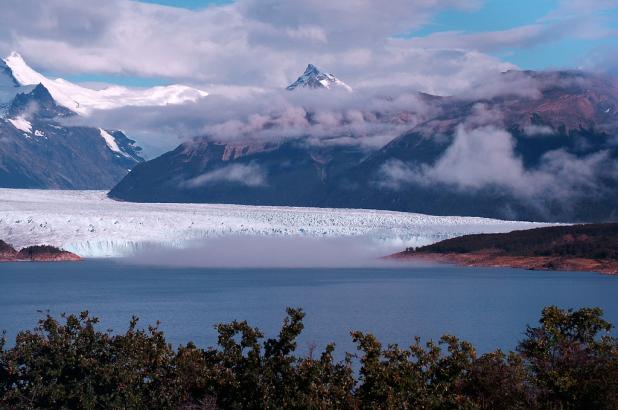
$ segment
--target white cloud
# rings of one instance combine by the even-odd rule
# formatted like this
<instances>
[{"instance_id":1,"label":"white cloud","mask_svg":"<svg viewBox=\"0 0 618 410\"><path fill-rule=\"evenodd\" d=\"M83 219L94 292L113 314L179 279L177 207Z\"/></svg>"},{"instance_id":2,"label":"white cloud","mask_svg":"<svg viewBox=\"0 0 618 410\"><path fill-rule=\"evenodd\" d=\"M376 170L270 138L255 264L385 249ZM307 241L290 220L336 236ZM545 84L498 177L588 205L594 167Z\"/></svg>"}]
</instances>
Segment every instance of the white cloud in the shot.
<instances>
[{"instance_id":1,"label":"white cloud","mask_svg":"<svg viewBox=\"0 0 618 410\"><path fill-rule=\"evenodd\" d=\"M195 82L203 86L209 83L282 88L297 77L307 63L312 62L356 85L415 85L419 90L443 94L453 93L486 74L512 67L486 55L464 51L423 50L392 38L396 34L416 28L429 21L432 15L448 8L468 9L478 5L479 1L457 0L392 0L387 7L378 0L345 0L333 2L318 0L240 0L232 4L213 6L196 11L123 0L110 0L105 2L66 0L8 0L3 3L3 12L0 16L0 51L7 53L12 49L19 51L36 67L63 73L105 73L165 77L177 82Z\"/></svg>"},{"instance_id":2,"label":"white cloud","mask_svg":"<svg viewBox=\"0 0 618 410\"><path fill-rule=\"evenodd\" d=\"M469 130L461 124L457 129L453 142L434 164L425 164L414 167L399 160L387 162L382 168L380 184L391 189L399 189L409 184L422 185L442 184L464 191L474 192L482 189L494 187L505 188L515 195L531 202L553 199L567 200L581 196L594 197L604 189L600 179L604 177L618 177L618 166L611 158L606 150L583 156L576 156L561 149L547 152L541 159L537 167L526 169L521 158L515 152L515 140L510 133L494 126L485 126Z\"/></svg>"},{"instance_id":3,"label":"white cloud","mask_svg":"<svg viewBox=\"0 0 618 410\"><path fill-rule=\"evenodd\" d=\"M618 10L618 5L615 0L560 0L558 7L539 20L525 25L499 30L478 32L448 31L437 32L423 37L414 37L409 40L415 47L445 49L462 49L493 53L535 47L541 44L553 42L567 38L584 39L596 39L616 36L615 21L608 17L606 12L610 10Z\"/></svg>"},{"instance_id":4,"label":"white cloud","mask_svg":"<svg viewBox=\"0 0 618 410\"><path fill-rule=\"evenodd\" d=\"M200 175L185 182L185 186L191 188L202 187L210 184L222 182L228 182L253 187L263 186L267 184L266 174L259 165L251 163L247 165L241 164L231 164L215 170Z\"/></svg>"},{"instance_id":5,"label":"white cloud","mask_svg":"<svg viewBox=\"0 0 618 410\"><path fill-rule=\"evenodd\" d=\"M292 92L285 90L276 90L244 93L241 97L215 94L190 104L161 107L129 107L118 109L96 111L87 118L69 118L69 124L96 126L108 129L124 129L143 145L150 144L149 151L155 153L173 148L180 140L196 136L205 136L217 142L280 140L291 138L304 138L309 144L356 145L370 150L381 147L397 136L440 112L439 105L423 99L419 94L407 89L398 89L395 94L385 94L380 90L372 92L362 90L352 93L330 90L323 92L312 90L299 90Z\"/></svg>"},{"instance_id":6,"label":"white cloud","mask_svg":"<svg viewBox=\"0 0 618 410\"><path fill-rule=\"evenodd\" d=\"M274 87L285 87L310 61L333 72L354 86L412 85L423 91L440 94L453 94L481 80L489 73L515 67L482 53L530 46L567 37L597 38L616 34L604 11L617 7L614 0L563 0L555 10L544 18L526 25L498 31L475 33L447 31L410 39L401 38L398 34L412 32L429 23L436 14L448 9L473 10L481 6L483 0L390 0L387 7L380 0L238 0L234 3L191 10L123 0L94 1L64 0L5 0L0 18L0 53L17 49L39 68L65 73L107 73L165 77L177 82L187 82Z\"/></svg>"},{"instance_id":7,"label":"white cloud","mask_svg":"<svg viewBox=\"0 0 618 410\"><path fill-rule=\"evenodd\" d=\"M540 125L526 125L523 130L525 135L533 137L536 136L548 136L556 134L555 130L548 126Z\"/></svg>"},{"instance_id":8,"label":"white cloud","mask_svg":"<svg viewBox=\"0 0 618 410\"><path fill-rule=\"evenodd\" d=\"M531 188L527 182L525 176L526 171L520 158L514 156L514 149L515 141L508 132L491 126L486 126L470 130L460 126L457 130L454 141L439 160L432 167L424 167L422 171L423 178L433 181L454 185L459 188L477 190L484 187L492 185L506 186L518 192L529 194Z\"/></svg>"},{"instance_id":9,"label":"white cloud","mask_svg":"<svg viewBox=\"0 0 618 410\"><path fill-rule=\"evenodd\" d=\"M492 52L501 50L512 47L522 48L537 44L545 38L548 34L546 28L542 25L538 24L534 24L500 31L496 31L476 33L468 33L460 31L449 31L437 32L424 37L417 37L409 40L415 47L432 48L474 49L485 52Z\"/></svg>"}]
</instances>

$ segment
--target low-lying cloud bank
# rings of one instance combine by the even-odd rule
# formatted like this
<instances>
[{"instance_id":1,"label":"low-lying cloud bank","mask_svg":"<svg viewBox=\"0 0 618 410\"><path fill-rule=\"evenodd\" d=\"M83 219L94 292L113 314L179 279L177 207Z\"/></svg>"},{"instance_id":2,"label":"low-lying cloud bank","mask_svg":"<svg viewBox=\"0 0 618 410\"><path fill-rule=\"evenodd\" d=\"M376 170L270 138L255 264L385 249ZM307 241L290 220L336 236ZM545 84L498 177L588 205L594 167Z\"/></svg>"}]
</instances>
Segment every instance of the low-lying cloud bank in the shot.
<instances>
[{"instance_id":1,"label":"low-lying cloud bank","mask_svg":"<svg viewBox=\"0 0 618 410\"><path fill-rule=\"evenodd\" d=\"M280 141L284 139L302 138L311 144L354 145L370 150L378 149L396 137L429 119L434 118L449 109L447 103L455 101L487 100L499 96L506 96L530 99L540 98L543 89L564 81L550 78L538 79L524 73L514 71L506 73L493 71L473 80L452 97L445 99L421 93L425 89L406 86L355 87L354 92L333 89L327 90L299 89L295 90L246 88L223 89L195 102L159 107L127 107L116 109L95 111L89 117L77 117L67 120L68 124L96 126L104 128L122 129L156 154L173 148L181 142L197 136L224 143L239 141Z\"/></svg>"},{"instance_id":2,"label":"low-lying cloud bank","mask_svg":"<svg viewBox=\"0 0 618 410\"><path fill-rule=\"evenodd\" d=\"M120 260L123 262L144 265L190 267L250 268L330 268L399 267L401 263L380 259L401 249L392 246L380 245L367 238L357 237L353 238L267 237L241 236L226 236L223 237L191 242L182 248L172 248L154 244L145 244L137 248L134 254Z\"/></svg>"},{"instance_id":3,"label":"low-lying cloud bank","mask_svg":"<svg viewBox=\"0 0 618 410\"><path fill-rule=\"evenodd\" d=\"M202 187L213 183L222 182L232 182L251 187L257 187L267 185L267 177L263 169L255 163L246 165L242 164L232 164L203 174L189 180L183 184L188 188Z\"/></svg>"},{"instance_id":4,"label":"low-lying cloud bank","mask_svg":"<svg viewBox=\"0 0 618 410\"><path fill-rule=\"evenodd\" d=\"M97 111L88 117L71 118L67 122L71 125L94 125L104 128L124 129L143 145L165 149L171 149L181 142L193 137L202 136L216 142L255 141L279 141L283 139L302 138L313 144L359 145L368 149L379 148L398 135L440 112L438 106L414 90L399 90L395 93L383 89L361 90L351 93L334 90L302 90L290 91L276 90L247 91L241 95L229 95L213 94L196 102L176 106L154 107L127 107L119 109Z\"/></svg>"},{"instance_id":5,"label":"low-lying cloud bank","mask_svg":"<svg viewBox=\"0 0 618 410\"><path fill-rule=\"evenodd\" d=\"M519 218L509 205L524 206L535 211L535 219L546 220L556 220L556 209L560 209L563 216L557 220L572 221L590 221L590 218L572 216L572 212L586 203L594 207L598 203L608 203L615 194L615 182L618 178L618 164L607 149L579 157L562 149L553 150L544 154L537 166L525 168L522 159L514 153L511 135L504 130L490 129L480 129L467 133L459 133L455 141L435 163L416 166L397 160L391 160L383 165L376 183L384 188L402 192L413 187L432 187L447 192L480 196L477 198L497 197L508 198L504 201L496 201L495 207L502 210L502 218ZM595 218L611 221L615 216L606 214Z\"/></svg>"},{"instance_id":6,"label":"low-lying cloud bank","mask_svg":"<svg viewBox=\"0 0 618 410\"><path fill-rule=\"evenodd\" d=\"M618 165L606 150L579 157L560 149L547 152L542 157L539 166L527 169L522 160L515 152L515 140L511 134L504 129L488 126L467 130L461 125L457 130L453 142L434 164L414 167L401 161L395 160L386 163L382 169L384 179L381 183L396 190L402 188L407 184L429 185L439 183L453 186L461 190L477 190L493 186L506 188L517 196L532 199L536 197L567 200L586 195L593 197L602 192L601 178L618 178Z\"/></svg>"}]
</instances>

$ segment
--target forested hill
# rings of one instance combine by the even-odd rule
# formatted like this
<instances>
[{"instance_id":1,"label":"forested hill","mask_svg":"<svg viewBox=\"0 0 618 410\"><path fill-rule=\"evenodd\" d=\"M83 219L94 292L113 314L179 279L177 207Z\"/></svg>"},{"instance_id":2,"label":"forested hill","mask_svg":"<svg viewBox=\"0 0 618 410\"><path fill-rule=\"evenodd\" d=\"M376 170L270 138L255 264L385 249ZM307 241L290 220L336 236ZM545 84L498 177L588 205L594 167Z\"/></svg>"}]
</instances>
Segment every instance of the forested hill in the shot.
<instances>
[{"instance_id":1,"label":"forested hill","mask_svg":"<svg viewBox=\"0 0 618 410\"><path fill-rule=\"evenodd\" d=\"M494 234L480 234L468 235L446 240L430 245L414 249L407 249L406 252L425 253L471 253L483 251L489 251L508 256L549 256L600 259L618 259L618 223L610 223L606 224L588 224L548 227Z\"/></svg>"}]
</instances>

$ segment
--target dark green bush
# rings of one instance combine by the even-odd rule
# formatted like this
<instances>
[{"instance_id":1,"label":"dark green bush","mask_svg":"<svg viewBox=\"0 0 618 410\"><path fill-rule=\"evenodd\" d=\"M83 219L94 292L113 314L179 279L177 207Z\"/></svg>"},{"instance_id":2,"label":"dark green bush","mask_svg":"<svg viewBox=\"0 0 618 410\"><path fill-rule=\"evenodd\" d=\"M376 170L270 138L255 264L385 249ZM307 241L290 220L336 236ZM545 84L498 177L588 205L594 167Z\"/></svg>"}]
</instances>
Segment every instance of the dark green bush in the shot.
<instances>
[{"instance_id":1,"label":"dark green bush","mask_svg":"<svg viewBox=\"0 0 618 410\"><path fill-rule=\"evenodd\" d=\"M563 310L549 306L542 313L539 327L529 327L516 352L504 353L499 350L479 356L472 345L453 336L443 336L438 343L415 340L411 347L382 346L373 335L359 332L351 333L358 351L337 362L333 357L334 345L328 345L321 354L296 355L296 341L303 329L303 311L291 308L276 338L266 339L260 330L240 321L217 325L219 337L217 347L202 349L191 343L173 350L157 326L139 330L135 317L124 334L113 334L95 329L98 321L86 312L57 319L46 316L34 331L24 331L17 336L14 347L7 348L5 339L0 337L0 409L97 409L362 409L618 409L618 343L610 335L611 325L603 319L601 309Z\"/></svg>"}]
</instances>

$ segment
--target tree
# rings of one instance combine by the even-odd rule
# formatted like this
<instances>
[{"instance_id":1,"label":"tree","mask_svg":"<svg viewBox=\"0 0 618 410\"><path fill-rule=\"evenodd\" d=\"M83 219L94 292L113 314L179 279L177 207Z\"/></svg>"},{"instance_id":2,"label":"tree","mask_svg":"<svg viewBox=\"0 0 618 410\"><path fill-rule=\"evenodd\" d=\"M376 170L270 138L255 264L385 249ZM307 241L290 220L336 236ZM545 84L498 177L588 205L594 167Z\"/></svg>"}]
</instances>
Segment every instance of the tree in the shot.
<instances>
[{"instance_id":1,"label":"tree","mask_svg":"<svg viewBox=\"0 0 618 410\"><path fill-rule=\"evenodd\" d=\"M600 308L585 308L578 310L562 310L555 306L550 306L543 309L539 327L528 327L525 333L526 337L519 345L518 350L528 366L536 388L540 406L546 408L616 408L617 388L617 366L618 352L616 340L610 336L611 324L602 318L603 313Z\"/></svg>"}]
</instances>

